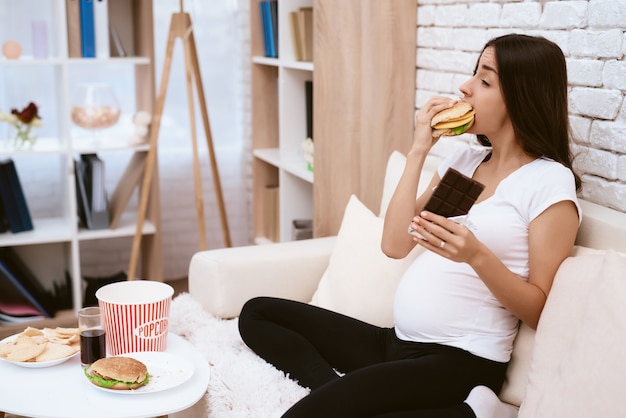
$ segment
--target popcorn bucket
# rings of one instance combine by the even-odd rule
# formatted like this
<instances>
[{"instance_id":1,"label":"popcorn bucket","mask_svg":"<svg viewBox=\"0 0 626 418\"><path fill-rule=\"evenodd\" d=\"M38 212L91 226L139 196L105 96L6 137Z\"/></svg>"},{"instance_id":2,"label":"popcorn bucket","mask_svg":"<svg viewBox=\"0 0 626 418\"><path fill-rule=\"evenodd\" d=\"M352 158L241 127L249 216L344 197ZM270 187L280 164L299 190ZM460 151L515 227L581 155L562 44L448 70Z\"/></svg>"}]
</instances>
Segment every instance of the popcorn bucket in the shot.
<instances>
[{"instance_id":1,"label":"popcorn bucket","mask_svg":"<svg viewBox=\"0 0 626 418\"><path fill-rule=\"evenodd\" d=\"M96 291L96 298L103 314L103 319L106 335L107 353L112 356L127 353L145 351L165 351L167 341L169 312L174 289L163 282L137 280L113 283L102 287Z\"/></svg>"}]
</instances>

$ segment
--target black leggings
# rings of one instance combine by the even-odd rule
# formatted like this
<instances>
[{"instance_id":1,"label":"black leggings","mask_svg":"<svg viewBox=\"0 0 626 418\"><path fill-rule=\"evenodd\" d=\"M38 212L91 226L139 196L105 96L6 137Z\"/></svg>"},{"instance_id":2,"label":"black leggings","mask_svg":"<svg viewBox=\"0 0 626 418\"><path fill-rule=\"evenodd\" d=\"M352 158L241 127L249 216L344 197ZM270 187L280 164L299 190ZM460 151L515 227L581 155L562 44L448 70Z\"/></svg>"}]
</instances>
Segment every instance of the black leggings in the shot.
<instances>
[{"instance_id":1,"label":"black leggings","mask_svg":"<svg viewBox=\"0 0 626 418\"><path fill-rule=\"evenodd\" d=\"M393 328L380 328L340 314L306 304L277 298L259 297L248 301L244 306L239 319L239 331L245 343L260 356L303 386L311 389L311 393L298 402L285 413L284 417L377 417L382 418L421 417L474 418L475 414L463 401L474 386L486 385L498 394L503 382L507 365L482 358L463 350L438 344L409 342L398 339ZM334 370L346 374L341 378Z\"/></svg>"}]
</instances>

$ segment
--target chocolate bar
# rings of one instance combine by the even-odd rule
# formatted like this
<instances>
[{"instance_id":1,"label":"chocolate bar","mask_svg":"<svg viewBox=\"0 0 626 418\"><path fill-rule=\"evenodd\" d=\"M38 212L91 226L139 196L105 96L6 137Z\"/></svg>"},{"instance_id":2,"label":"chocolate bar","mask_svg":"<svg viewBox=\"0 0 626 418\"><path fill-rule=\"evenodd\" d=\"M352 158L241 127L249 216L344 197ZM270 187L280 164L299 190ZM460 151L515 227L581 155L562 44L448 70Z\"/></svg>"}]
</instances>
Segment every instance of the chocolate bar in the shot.
<instances>
[{"instance_id":1,"label":"chocolate bar","mask_svg":"<svg viewBox=\"0 0 626 418\"><path fill-rule=\"evenodd\" d=\"M449 167L430 198L423 209L448 218L450 217L466 215L481 193L485 186L481 183L464 175L458 171Z\"/></svg>"}]
</instances>

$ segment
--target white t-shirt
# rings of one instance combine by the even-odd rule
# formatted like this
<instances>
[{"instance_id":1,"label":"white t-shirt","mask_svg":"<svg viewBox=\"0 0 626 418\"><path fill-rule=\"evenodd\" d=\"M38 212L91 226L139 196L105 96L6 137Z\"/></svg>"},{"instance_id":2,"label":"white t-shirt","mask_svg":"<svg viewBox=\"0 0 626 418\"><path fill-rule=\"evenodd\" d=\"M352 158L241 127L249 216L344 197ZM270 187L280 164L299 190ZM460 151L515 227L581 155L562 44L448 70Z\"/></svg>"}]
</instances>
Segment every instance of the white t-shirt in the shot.
<instances>
[{"instance_id":1,"label":"white t-shirt","mask_svg":"<svg viewBox=\"0 0 626 418\"><path fill-rule=\"evenodd\" d=\"M395 333L401 340L438 343L463 349L481 357L500 362L509 361L519 321L492 294L484 283L468 264L451 261L427 250L417 258L404 274L397 288L394 303ZM564 200L573 200L581 214L576 194L574 177L570 170L555 161L539 158L521 167L501 181L492 196L472 207L467 218L473 233L514 273L524 280L528 280L529 271L528 258L528 232L531 221L551 205ZM440 178L450 166L470 177L491 150L468 148L445 159L438 169Z\"/></svg>"}]
</instances>

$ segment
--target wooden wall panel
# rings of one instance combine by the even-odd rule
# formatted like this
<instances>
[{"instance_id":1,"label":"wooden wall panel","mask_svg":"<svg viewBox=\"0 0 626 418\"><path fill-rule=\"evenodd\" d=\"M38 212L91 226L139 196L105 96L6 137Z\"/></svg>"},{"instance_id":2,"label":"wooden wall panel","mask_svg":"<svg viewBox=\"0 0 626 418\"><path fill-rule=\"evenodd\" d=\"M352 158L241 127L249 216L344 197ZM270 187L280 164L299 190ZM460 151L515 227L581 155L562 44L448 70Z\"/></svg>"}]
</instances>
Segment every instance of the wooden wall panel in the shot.
<instances>
[{"instance_id":1,"label":"wooden wall panel","mask_svg":"<svg viewBox=\"0 0 626 418\"><path fill-rule=\"evenodd\" d=\"M412 139L415 96L416 46L416 0L381 1L377 0L315 0L314 43L314 93L315 169L314 196L315 205L314 236L335 235L338 231L349 196L354 193L374 212L378 213L386 160L393 150L407 152Z\"/></svg>"},{"instance_id":2,"label":"wooden wall panel","mask_svg":"<svg viewBox=\"0 0 626 418\"><path fill-rule=\"evenodd\" d=\"M360 16L361 2L352 0L346 1L320 0L314 2L315 11L314 18L314 138L315 142L314 223L314 236L334 235L343 216L343 210L351 193L359 189L360 156L360 141L355 139L362 137L361 127L361 58L362 52Z\"/></svg>"}]
</instances>

